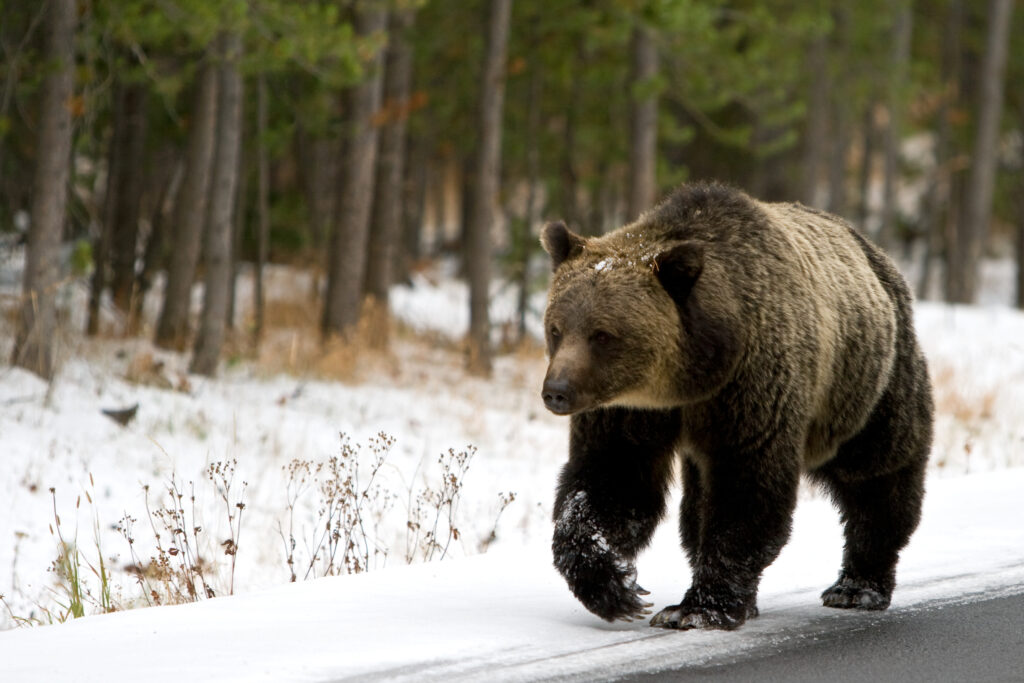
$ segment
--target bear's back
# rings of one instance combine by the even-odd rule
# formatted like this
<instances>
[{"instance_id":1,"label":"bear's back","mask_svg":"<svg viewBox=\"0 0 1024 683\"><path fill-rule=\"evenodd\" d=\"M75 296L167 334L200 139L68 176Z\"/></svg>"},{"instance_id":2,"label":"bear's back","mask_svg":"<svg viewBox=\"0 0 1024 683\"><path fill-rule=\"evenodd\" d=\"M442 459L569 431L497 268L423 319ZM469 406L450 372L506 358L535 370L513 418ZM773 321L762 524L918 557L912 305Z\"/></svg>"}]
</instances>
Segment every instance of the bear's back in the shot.
<instances>
[{"instance_id":1,"label":"bear's back","mask_svg":"<svg viewBox=\"0 0 1024 683\"><path fill-rule=\"evenodd\" d=\"M693 239L707 243L704 271L696 296L733 296L737 300L748 346L745 361L750 377L784 374L793 378L792 392L802 394L807 420L805 466L811 468L829 458L841 441L860 430L887 384L894 359L900 298L876 271L868 252L871 248L842 219L795 204L761 203L725 185L686 185L638 221L649 241L662 242ZM871 257L886 259L876 251Z\"/></svg>"}]
</instances>

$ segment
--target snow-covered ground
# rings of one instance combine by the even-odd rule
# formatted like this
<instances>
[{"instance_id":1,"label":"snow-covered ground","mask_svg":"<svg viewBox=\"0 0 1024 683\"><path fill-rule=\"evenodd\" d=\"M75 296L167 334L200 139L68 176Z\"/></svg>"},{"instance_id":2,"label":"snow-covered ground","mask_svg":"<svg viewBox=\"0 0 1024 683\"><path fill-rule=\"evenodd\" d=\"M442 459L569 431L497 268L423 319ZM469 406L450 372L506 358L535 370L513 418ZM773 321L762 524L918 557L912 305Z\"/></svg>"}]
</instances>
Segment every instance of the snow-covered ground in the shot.
<instances>
[{"instance_id":1,"label":"snow-covered ground","mask_svg":"<svg viewBox=\"0 0 1024 683\"><path fill-rule=\"evenodd\" d=\"M820 605L817 594L833 580L843 546L838 523L824 500L804 500L798 508L791 542L765 574L759 600L761 616L735 632L676 632L650 628L642 623L608 625L580 608L550 565L545 543L503 548L475 557L295 584L191 605L140 610L87 618L52 627L0 633L0 656L7 681L155 681L536 680L552 678L599 681L627 673L703 661L808 635L807 626L823 619L869 622L879 615L828 610ZM929 600L960 599L973 592L1024 591L1024 468L931 481L921 526L903 555L892 611L908 611ZM677 601L689 578L686 563L667 523L639 562L639 573L658 605Z\"/></svg>"},{"instance_id":2,"label":"snow-covered ground","mask_svg":"<svg viewBox=\"0 0 1024 683\"><path fill-rule=\"evenodd\" d=\"M760 602L763 616L737 634L665 634L640 624L609 626L582 610L549 565L550 512L555 478L565 455L568 422L544 412L538 396L545 363L539 348L501 355L491 381L466 376L456 341L465 330L466 290L441 274L394 290L395 313L419 336L400 332L390 355L364 354L332 380L330 368L298 364L300 374L279 372L288 362L230 361L216 381L187 375L187 357L155 350L139 339L64 337L62 370L51 386L19 369L0 364L0 592L11 612L0 612L0 627L14 627L17 617L46 620L65 598L50 567L57 556L56 517L65 540L75 537L84 562L111 570L115 605L145 605L146 593L129 571L129 545L116 526L126 514L134 519L135 552L146 563L155 543L146 510L171 507L164 489L171 480L196 497L193 522L204 529L199 550L216 594L228 594L233 575L220 543L230 536L224 502L204 471L212 463L234 462L235 479L229 499L243 502L232 598L91 617L61 626L0 632L0 661L16 680L149 678L211 680L320 680L367 676L407 679L489 676L524 678L626 671L638 661L699 658L726 648L749 648L823 612L816 595L834 579L842 549L836 515L813 490L803 491L791 543L765 575ZM1024 550L1024 316L1001 306L956 307L920 302L915 321L931 367L939 412L924 522L904 556L894 609L936 597L1022 583ZM297 461L325 462L342 450L341 432L358 451L364 483L372 457L370 440L381 431L395 438L364 511L370 573L303 581L317 537L318 491L308 486L289 517L289 466ZM418 563L427 552L407 524L442 481L441 455L474 448L451 519L460 532L449 544L445 520L438 527L446 559L405 567L407 553ZM658 606L677 601L688 580L673 521L668 519L638 567ZM316 285L283 268L272 273L271 295L299 300ZM17 295L16 261L0 261L0 309ZM513 291L497 288L493 319L511 320ZM286 537L291 519L299 584L289 585ZM124 428L100 411L137 405L138 413ZM11 326L0 326L0 359L9 356ZM292 332L285 351L316 342ZM83 582L97 594L98 583L85 564ZM79 303L84 290L73 283L65 298ZM500 515L503 493L517 496Z\"/></svg>"}]
</instances>

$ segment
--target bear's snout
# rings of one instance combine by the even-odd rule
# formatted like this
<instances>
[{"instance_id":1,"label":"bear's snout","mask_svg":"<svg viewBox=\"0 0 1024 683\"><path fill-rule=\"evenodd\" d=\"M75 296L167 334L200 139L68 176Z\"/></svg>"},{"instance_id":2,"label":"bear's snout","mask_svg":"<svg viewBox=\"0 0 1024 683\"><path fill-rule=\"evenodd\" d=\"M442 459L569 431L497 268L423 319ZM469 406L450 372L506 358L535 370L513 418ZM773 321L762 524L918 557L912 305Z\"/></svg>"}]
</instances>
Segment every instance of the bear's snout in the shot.
<instances>
[{"instance_id":1,"label":"bear's snout","mask_svg":"<svg viewBox=\"0 0 1024 683\"><path fill-rule=\"evenodd\" d=\"M574 407L576 392L567 380L563 378L546 378L542 390L542 396L546 407L552 412L559 415L565 415L571 413Z\"/></svg>"}]
</instances>

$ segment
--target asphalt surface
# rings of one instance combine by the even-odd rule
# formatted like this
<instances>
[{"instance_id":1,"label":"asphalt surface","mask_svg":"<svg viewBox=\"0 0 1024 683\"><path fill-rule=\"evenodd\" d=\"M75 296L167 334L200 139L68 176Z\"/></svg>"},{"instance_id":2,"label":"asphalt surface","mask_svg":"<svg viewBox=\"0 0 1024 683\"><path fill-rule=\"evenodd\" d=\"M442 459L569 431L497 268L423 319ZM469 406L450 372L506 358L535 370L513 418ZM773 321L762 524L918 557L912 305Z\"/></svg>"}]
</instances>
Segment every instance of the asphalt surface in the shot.
<instances>
[{"instance_id":1,"label":"asphalt surface","mask_svg":"<svg viewBox=\"0 0 1024 683\"><path fill-rule=\"evenodd\" d=\"M921 605L911 609L870 614L861 613L853 619L839 621L826 617L803 632L780 643L758 648L735 656L661 672L631 675L617 680L636 682L689 681L828 682L896 681L900 683L961 681L978 682L999 682L1024 681L1024 591L1014 595L978 599L967 602L939 602Z\"/></svg>"}]
</instances>

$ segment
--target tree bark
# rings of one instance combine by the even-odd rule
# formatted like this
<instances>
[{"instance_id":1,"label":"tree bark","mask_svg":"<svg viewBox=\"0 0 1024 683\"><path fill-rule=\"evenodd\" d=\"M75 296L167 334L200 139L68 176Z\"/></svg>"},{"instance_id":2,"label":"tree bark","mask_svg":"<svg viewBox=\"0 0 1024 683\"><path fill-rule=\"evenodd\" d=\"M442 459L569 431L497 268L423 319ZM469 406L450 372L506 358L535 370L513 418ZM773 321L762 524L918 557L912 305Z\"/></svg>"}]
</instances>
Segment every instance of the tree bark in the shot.
<instances>
[{"instance_id":1,"label":"tree bark","mask_svg":"<svg viewBox=\"0 0 1024 683\"><path fill-rule=\"evenodd\" d=\"M828 194L827 211L844 217L849 213L847 186L847 153L850 145L851 127L848 92L839 87L829 87L828 105L833 126L831 146L829 150L828 171ZM837 62L844 63L851 58L851 39L852 27L847 8L837 6L833 8L834 32L833 44ZM824 74L827 79L832 79L832 71L826 68Z\"/></svg>"},{"instance_id":2,"label":"tree bark","mask_svg":"<svg viewBox=\"0 0 1024 683\"><path fill-rule=\"evenodd\" d=\"M577 131L578 112L582 107L584 89L582 78L573 78L570 87L569 99L564 116L563 140L561 156L561 167L560 190L563 218L571 228L585 232L587 228L583 219L579 199L580 174L577 165ZM580 39L572 56L574 72L582 74L590 67L585 40Z\"/></svg>"},{"instance_id":3,"label":"tree bark","mask_svg":"<svg viewBox=\"0 0 1024 683\"><path fill-rule=\"evenodd\" d=\"M897 185L899 170L899 153L904 115L904 101L908 79L912 22L910 0L904 0L897 11L893 28L891 60L887 97L888 119L884 132L884 181L882 214L878 237L879 246L888 251L892 251L895 247L897 236Z\"/></svg>"},{"instance_id":4,"label":"tree bark","mask_svg":"<svg viewBox=\"0 0 1024 683\"><path fill-rule=\"evenodd\" d=\"M264 308L265 302L263 272L268 256L269 230L269 160L265 140L268 123L267 89L265 75L260 74L258 81L257 110L257 137L258 141L257 162L257 258L254 279L254 314L253 341L257 346L262 337L264 325Z\"/></svg>"},{"instance_id":5,"label":"tree bark","mask_svg":"<svg viewBox=\"0 0 1024 683\"><path fill-rule=\"evenodd\" d=\"M102 298L109 281L109 256L111 248L113 225L116 219L117 190L121 174L120 167L124 160L123 155L125 132L123 121L123 98L120 92L120 84L115 84L112 100L113 116L113 128L107 161L106 195L99 227L99 233L92 245L93 271L90 281L90 292L87 308L86 335L95 336L99 333Z\"/></svg>"},{"instance_id":6,"label":"tree bark","mask_svg":"<svg viewBox=\"0 0 1024 683\"><path fill-rule=\"evenodd\" d=\"M828 141L827 125L829 110L829 80L827 72L827 36L823 33L813 39L809 56L810 88L802 164L803 175L802 180L801 201L808 206L825 209L820 190L820 185Z\"/></svg>"},{"instance_id":7,"label":"tree bark","mask_svg":"<svg viewBox=\"0 0 1024 683\"><path fill-rule=\"evenodd\" d=\"M654 204L657 190L656 179L657 157L657 131L658 97L653 88L653 81L658 77L658 58L654 32L650 27L639 23L633 28L631 50L631 85L633 92L631 103L630 167L630 187L628 209L628 220L633 220Z\"/></svg>"},{"instance_id":8,"label":"tree bark","mask_svg":"<svg viewBox=\"0 0 1024 683\"><path fill-rule=\"evenodd\" d=\"M833 133L828 165L828 200L826 209L830 212L840 216L845 216L849 213L846 179L847 165L847 153L850 143L850 123L846 104L837 102L832 108L834 129Z\"/></svg>"},{"instance_id":9,"label":"tree bark","mask_svg":"<svg viewBox=\"0 0 1024 683\"><path fill-rule=\"evenodd\" d=\"M786 156L779 152L764 154L763 149L777 146L779 137L785 133L785 128L776 123L767 123L760 117L754 117L752 133L753 148L756 152L753 167L750 174L749 182L753 195L768 201L783 201L793 196L786 187Z\"/></svg>"},{"instance_id":10,"label":"tree bark","mask_svg":"<svg viewBox=\"0 0 1024 683\"><path fill-rule=\"evenodd\" d=\"M422 248L421 241L429 174L428 170L427 145L423 140L414 140L407 135L407 154L409 163L406 164L406 177L404 181L403 218L403 230L400 249L395 253L393 281L398 282L410 282L413 261L420 257Z\"/></svg>"},{"instance_id":11,"label":"tree bark","mask_svg":"<svg viewBox=\"0 0 1024 683\"><path fill-rule=\"evenodd\" d=\"M388 345L389 289L393 281L392 268L396 243L402 232L404 159L412 68L412 55L407 36L412 26L414 15L411 9L394 12L391 18L385 73L384 98L382 113L383 124L381 131L371 228L369 236L364 290L371 303L368 336L368 344L373 348L383 349Z\"/></svg>"},{"instance_id":12,"label":"tree bark","mask_svg":"<svg viewBox=\"0 0 1024 683\"><path fill-rule=\"evenodd\" d=\"M530 75L526 103L526 180L528 184L525 219L519 232L516 252L518 256L517 273L518 277L517 316L517 342L521 344L527 336L526 317L529 306L530 262L537 243L534 228L540 221L541 208L539 198L542 180L541 171L540 146L542 79L543 73L536 55L541 43L538 32L539 16L535 16L531 26L530 55L527 59L527 68Z\"/></svg>"},{"instance_id":13,"label":"tree bark","mask_svg":"<svg viewBox=\"0 0 1024 683\"><path fill-rule=\"evenodd\" d=\"M207 209L214 148L214 132L216 127L218 78L216 64L207 64L202 70L195 94L186 158L186 169L176 205L174 224L175 230L162 308L156 330L155 343L162 348L184 350L187 341L192 288Z\"/></svg>"},{"instance_id":14,"label":"tree bark","mask_svg":"<svg viewBox=\"0 0 1024 683\"><path fill-rule=\"evenodd\" d=\"M12 359L13 364L27 369L46 379L52 379L55 369L55 345L57 328L56 290L60 284L59 252L67 211L72 131L70 101L73 95L74 51L74 33L77 16L75 0L51 0L48 12L45 52L52 66L43 80L33 198L23 280L23 297Z\"/></svg>"},{"instance_id":15,"label":"tree bark","mask_svg":"<svg viewBox=\"0 0 1024 683\"><path fill-rule=\"evenodd\" d=\"M251 161L247 157L247 149L240 144L237 155L236 187L234 193L232 215L232 225L229 248L230 274L228 281L229 294L225 322L228 330L234 329L236 325L236 299L237 283L240 266L240 247L242 243L246 221L246 203L248 196L248 186L250 179L247 170ZM239 138L242 139L246 133L244 128L245 116L245 104L243 98L239 108ZM244 80L241 80L241 87L244 91Z\"/></svg>"},{"instance_id":16,"label":"tree bark","mask_svg":"<svg viewBox=\"0 0 1024 683\"><path fill-rule=\"evenodd\" d=\"M972 303L976 300L981 256L988 236L995 182L998 137L1004 97L1004 86L1010 28L1013 8L1013 0L990 0L985 50L978 78L980 86L977 124L966 193L958 223L956 248L960 257L949 260L952 270L947 297L953 303Z\"/></svg>"},{"instance_id":17,"label":"tree bark","mask_svg":"<svg viewBox=\"0 0 1024 683\"><path fill-rule=\"evenodd\" d=\"M335 335L350 337L359 319L366 263L366 251L372 203L378 132L374 120L381 103L383 51L379 51L366 65L367 74L363 82L349 91L348 100L351 123L348 137L345 141L337 215L329 253L328 278L322 329L325 338ZM370 35L386 29L387 13L378 3L364 7L357 15L357 29L360 35Z\"/></svg>"},{"instance_id":18,"label":"tree bark","mask_svg":"<svg viewBox=\"0 0 1024 683\"><path fill-rule=\"evenodd\" d=\"M208 218L206 224L204 247L205 264L204 285L204 300L198 333L196 337L190 372L211 376L215 374L225 333L232 270L231 242L238 177L241 139L242 83L238 68L241 49L241 38L237 33L228 33L221 36L222 53L218 71L219 92L217 108L216 145Z\"/></svg>"},{"instance_id":19,"label":"tree bark","mask_svg":"<svg viewBox=\"0 0 1024 683\"><path fill-rule=\"evenodd\" d=\"M944 89L936 114L937 122L935 136L935 166L925 198L922 222L925 232L925 246L917 291L918 299L924 299L929 295L933 274L933 265L938 254L942 252L946 237L952 191L953 157L951 119L954 104L958 99L958 86L960 75L960 36L962 28L962 13L960 0L948 0L947 13L944 24L941 73ZM947 244L945 249L947 258L951 255Z\"/></svg>"},{"instance_id":20,"label":"tree bark","mask_svg":"<svg viewBox=\"0 0 1024 683\"><path fill-rule=\"evenodd\" d=\"M870 187L874 161L876 152L877 131L875 123L875 102L872 100L867 103L863 112L862 133L862 152L857 184L858 188L858 206L857 223L863 233L868 234L868 218L870 214Z\"/></svg>"},{"instance_id":21,"label":"tree bark","mask_svg":"<svg viewBox=\"0 0 1024 683\"><path fill-rule=\"evenodd\" d=\"M1017 210L1016 257L1016 293L1015 304L1018 309L1024 310L1024 168L1019 173L1019 187L1017 195ZM1022 108L1020 119L1024 124L1024 108Z\"/></svg>"},{"instance_id":22,"label":"tree bark","mask_svg":"<svg viewBox=\"0 0 1024 683\"><path fill-rule=\"evenodd\" d=\"M339 185L340 163L341 152L336 140L315 137L299 123L296 128L295 143L297 160L299 167L299 180L305 199L309 223L309 244L315 249L322 249L327 242L327 238L332 232L331 227L336 219L336 196Z\"/></svg>"},{"instance_id":23,"label":"tree bark","mask_svg":"<svg viewBox=\"0 0 1024 683\"><path fill-rule=\"evenodd\" d=\"M500 187L501 141L508 37L512 0L491 0L486 37L486 54L483 68L479 104L479 122L480 140L475 167L477 181L474 185L471 220L467 233L468 245L467 275L470 295L469 370L488 376L492 368L492 356L489 313L492 246L491 234L497 215L496 205Z\"/></svg>"},{"instance_id":24,"label":"tree bark","mask_svg":"<svg viewBox=\"0 0 1024 683\"><path fill-rule=\"evenodd\" d=\"M113 129L110 148L104 214L99 239L94 243L93 254L95 267L91 284L87 333L92 336L98 333L100 305L109 274L112 301L122 312L130 313L136 286L135 268L143 177L142 167L145 143L147 92L143 84L116 82L113 88Z\"/></svg>"},{"instance_id":25,"label":"tree bark","mask_svg":"<svg viewBox=\"0 0 1024 683\"><path fill-rule=\"evenodd\" d=\"M123 102L119 108L123 120L114 124L124 129L123 149L119 149L118 153L123 159L119 164L117 186L114 190L116 210L111 233L112 237L110 257L111 273L111 293L114 304L123 312L129 312L135 285L135 265L137 257L138 227L143 176L142 167L145 146L147 114L147 90L143 84L130 84L121 86Z\"/></svg>"},{"instance_id":26,"label":"tree bark","mask_svg":"<svg viewBox=\"0 0 1024 683\"><path fill-rule=\"evenodd\" d=\"M183 155L171 145L167 145L172 149L170 153L157 155L157 163L165 163L167 168L152 171L157 177L150 180L150 187L155 188L155 199L149 212L150 220L150 229L146 240L141 267L137 274L136 293L133 303L129 325L130 334L140 327L146 295L157 272L164 267L166 259L167 225L169 217L174 209L183 179L185 167Z\"/></svg>"},{"instance_id":27,"label":"tree bark","mask_svg":"<svg viewBox=\"0 0 1024 683\"><path fill-rule=\"evenodd\" d=\"M1018 189L1016 199L1017 225L1015 251L1016 263L1016 291L1015 304L1018 309L1024 310L1024 166L1018 171ZM1024 95L1018 92L1016 96L1018 128L1024 131Z\"/></svg>"}]
</instances>

